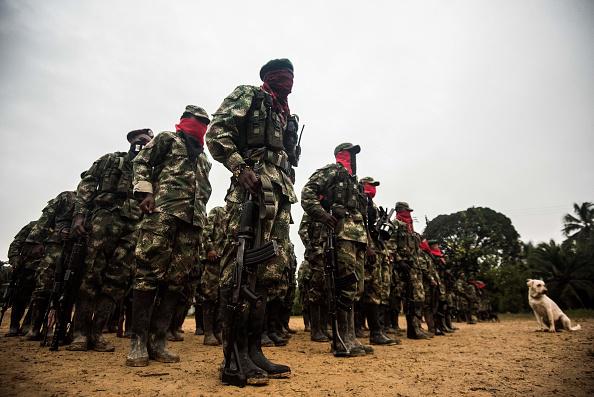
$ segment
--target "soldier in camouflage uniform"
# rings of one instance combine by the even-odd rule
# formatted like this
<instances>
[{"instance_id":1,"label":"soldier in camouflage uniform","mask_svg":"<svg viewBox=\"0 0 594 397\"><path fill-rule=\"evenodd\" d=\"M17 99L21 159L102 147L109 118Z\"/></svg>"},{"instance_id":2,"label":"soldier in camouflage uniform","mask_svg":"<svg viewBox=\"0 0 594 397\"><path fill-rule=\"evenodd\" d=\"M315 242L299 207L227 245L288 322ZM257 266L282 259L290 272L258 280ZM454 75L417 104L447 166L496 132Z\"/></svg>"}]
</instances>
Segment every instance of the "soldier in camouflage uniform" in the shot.
<instances>
[{"instance_id":1,"label":"soldier in camouflage uniform","mask_svg":"<svg viewBox=\"0 0 594 397\"><path fill-rule=\"evenodd\" d=\"M292 333L293 335L297 331L292 330L289 325L290 318L292 311L297 289L296 277L297 267L297 259L294 250L294 245L290 242L289 251L289 265L286 270L286 276L288 288L283 301L280 319L281 330L284 338L290 338Z\"/></svg>"},{"instance_id":2,"label":"soldier in camouflage uniform","mask_svg":"<svg viewBox=\"0 0 594 397\"><path fill-rule=\"evenodd\" d=\"M207 259L203 264L202 275L199 288L204 299L202 307L204 326L204 345L217 346L221 344L220 325L218 320L219 300L220 260L227 237L227 214L224 207L218 206L210 210L208 217L207 224L204 230L203 237Z\"/></svg>"},{"instance_id":3,"label":"soldier in camouflage uniform","mask_svg":"<svg viewBox=\"0 0 594 397\"><path fill-rule=\"evenodd\" d=\"M310 314L309 299L308 295L309 291L309 286L311 278L311 272L309 263L305 258L299 267L298 272L297 280L299 293L299 297L300 303L302 307L302 313L304 325L304 331L309 333L310 329Z\"/></svg>"},{"instance_id":4,"label":"soldier in camouflage uniform","mask_svg":"<svg viewBox=\"0 0 594 397\"><path fill-rule=\"evenodd\" d=\"M32 221L26 225L17 233L9 247L8 254L8 258L13 270L12 277L17 277L16 292L12 305L9 331L4 335L7 337L13 337L21 335L21 326L20 322L30 300L33 291L35 287L35 272L39 264L40 259L43 255L43 246L38 246L26 244L26 239L37 221Z\"/></svg>"},{"instance_id":5,"label":"soldier in camouflage uniform","mask_svg":"<svg viewBox=\"0 0 594 397\"><path fill-rule=\"evenodd\" d=\"M429 240L428 242L434 266L439 276L440 282L440 300L437 308L436 317L437 322L441 325L443 332L448 333L454 332L451 322L451 308L453 304L451 281L452 283L450 271L446 267L446 262L443 254L439 246L439 240Z\"/></svg>"},{"instance_id":6,"label":"soldier in camouflage uniform","mask_svg":"<svg viewBox=\"0 0 594 397\"><path fill-rule=\"evenodd\" d=\"M375 180L371 177L366 177L359 180L367 197L367 216L370 239L369 243L372 247L375 255L366 257L365 266L365 276L363 304L370 331L369 339L371 344L382 345L393 345L400 342L390 338L384 333L383 324L383 316L384 310L381 306L389 303L390 282L391 276L390 256L387 245L387 241L390 237L387 230L380 232L379 225L381 215L380 210L373 201L380 182Z\"/></svg>"},{"instance_id":7,"label":"soldier in camouflage uniform","mask_svg":"<svg viewBox=\"0 0 594 397\"><path fill-rule=\"evenodd\" d=\"M44 254L36 271L36 285L31 298L30 309L32 326L27 336L27 340L39 340L41 328L44 316L54 284L54 272L63 255L67 255L67 252L63 252L65 247L64 243L69 237L76 196L76 191L64 191L50 201L43 211L41 216L27 237L26 243L44 249Z\"/></svg>"},{"instance_id":8,"label":"soldier in camouflage uniform","mask_svg":"<svg viewBox=\"0 0 594 397\"><path fill-rule=\"evenodd\" d=\"M339 345L333 353L338 356L360 356L374 351L370 346L364 346L356 339L354 321L354 303L360 299L363 294L365 256L373 256L373 250L368 245L368 231L366 225L366 198L356 177L356 155L360 150L359 146L348 143L344 143L337 146L334 151L336 162L319 169L311 176L302 191L301 204L306 213L314 220L334 229L336 237L337 276L339 280L336 292L338 331L345 342L347 349ZM349 284L346 280L342 283L339 279L348 280L356 280Z\"/></svg>"},{"instance_id":9,"label":"soldier in camouflage uniform","mask_svg":"<svg viewBox=\"0 0 594 397\"><path fill-rule=\"evenodd\" d=\"M211 165L204 151L203 141L209 120L206 110L193 105L187 105L174 132L162 132L146 145L133 162L134 178L134 196L141 200L140 208L145 215L139 226L139 236L134 255L136 259L137 269L133 285L133 303L131 348L126 360L127 366L147 366L150 359L166 363L179 362L180 357L166 349L166 336L176 307L187 302L193 295L188 296L188 285L198 273L202 232L207 220L206 205L211 193L211 187L208 177Z\"/></svg>"},{"instance_id":10,"label":"soldier in camouflage uniform","mask_svg":"<svg viewBox=\"0 0 594 397\"><path fill-rule=\"evenodd\" d=\"M427 339L432 336L424 332L421 328L422 311L425 299L425 294L422 279L422 273L418 263L420 236L414 232L411 214L412 210L406 202L396 202L396 218L398 221L396 235L397 240L396 261L396 265L405 284L405 298L404 307L406 315L407 325L407 337L411 339Z\"/></svg>"},{"instance_id":11,"label":"soldier in camouflage uniform","mask_svg":"<svg viewBox=\"0 0 594 397\"><path fill-rule=\"evenodd\" d=\"M292 165L296 166L296 133L287 130L290 113L287 97L291 91L293 80L293 66L288 59L277 59L269 62L260 69L260 77L264 83L261 87L245 85L239 86L225 99L215 114L207 136L207 144L214 159L222 163L233 175L232 184L226 197L229 220L228 235L235 237L238 230L242 205L249 193L256 198L266 193L270 210L268 218L262 221L262 241L276 240L279 250L278 255L267 263L259 266L257 277L256 293L269 305L259 304L249 308L249 318L244 325L237 341L241 363L249 384L267 384L269 377L284 377L290 373L290 367L272 363L261 352L261 340L266 314L276 317L280 308L279 298L283 296L288 286L284 285L286 269L289 265L289 243L290 206L297 201L294 191ZM237 244L231 238L226 244L221 260L221 304L225 305L230 297L233 271L236 265ZM230 333L226 326L231 319L232 312L227 310L224 317L223 339L226 344ZM230 377L239 371L237 363L231 362ZM268 290L276 295L269 297Z\"/></svg>"},{"instance_id":12,"label":"soldier in camouflage uniform","mask_svg":"<svg viewBox=\"0 0 594 397\"><path fill-rule=\"evenodd\" d=\"M326 332L328 321L327 315L328 307L324 274L325 259L324 252L326 243L327 235L326 227L322 223L315 221L306 213L304 213L299 228L299 234L305 248L304 256L307 263L309 276L306 294L307 298L306 303L308 307L311 327L310 340L317 342L327 342L330 340Z\"/></svg>"},{"instance_id":13,"label":"soldier in camouflage uniform","mask_svg":"<svg viewBox=\"0 0 594 397\"><path fill-rule=\"evenodd\" d=\"M103 337L102 331L119 301L124 297L133 263L132 251L135 243L135 230L141 214L136 201L132 199L132 160L144 145L152 139L152 131L148 129L130 131L126 137L130 143L129 152L118 152L106 154L94 162L90 169L84 172L77 190L71 233L76 238L88 234L84 273L75 305L76 309L73 321L73 343L66 348L72 351L85 351L90 348L102 352L113 352L116 348Z\"/></svg>"},{"instance_id":14,"label":"soldier in camouflage uniform","mask_svg":"<svg viewBox=\"0 0 594 397\"><path fill-rule=\"evenodd\" d=\"M441 321L438 321L437 310L440 302L445 301L445 289L435 267L433 258L430 247L427 240L423 239L420 244L419 259L419 265L421 269L423 281L423 286L425 293L425 300L423 308L423 313L429 332L439 336L445 335L443 330Z\"/></svg>"}]
</instances>

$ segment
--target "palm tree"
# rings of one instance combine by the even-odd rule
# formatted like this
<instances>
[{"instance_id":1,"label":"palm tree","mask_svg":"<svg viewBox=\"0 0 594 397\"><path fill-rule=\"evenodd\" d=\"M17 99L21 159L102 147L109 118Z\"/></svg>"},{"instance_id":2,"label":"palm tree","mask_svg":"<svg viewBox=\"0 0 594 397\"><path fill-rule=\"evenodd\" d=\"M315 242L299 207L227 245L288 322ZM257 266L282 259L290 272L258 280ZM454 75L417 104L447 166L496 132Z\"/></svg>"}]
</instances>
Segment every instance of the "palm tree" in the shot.
<instances>
[{"instance_id":1,"label":"palm tree","mask_svg":"<svg viewBox=\"0 0 594 397\"><path fill-rule=\"evenodd\" d=\"M564 225L562 230L565 236L572 240L585 240L590 237L594 226L594 204L590 202L585 202L580 205L576 203L573 204L574 212L576 216L570 214L566 214L563 219Z\"/></svg>"}]
</instances>

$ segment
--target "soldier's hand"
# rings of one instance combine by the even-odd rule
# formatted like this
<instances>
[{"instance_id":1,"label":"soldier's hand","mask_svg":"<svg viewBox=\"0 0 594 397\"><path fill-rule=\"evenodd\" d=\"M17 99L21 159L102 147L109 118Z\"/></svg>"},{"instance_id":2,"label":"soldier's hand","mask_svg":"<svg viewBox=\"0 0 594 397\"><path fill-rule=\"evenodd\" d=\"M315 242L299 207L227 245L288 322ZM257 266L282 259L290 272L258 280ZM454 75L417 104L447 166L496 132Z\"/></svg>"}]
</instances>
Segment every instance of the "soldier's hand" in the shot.
<instances>
[{"instance_id":1,"label":"soldier's hand","mask_svg":"<svg viewBox=\"0 0 594 397\"><path fill-rule=\"evenodd\" d=\"M260 181L255 172L251 169L246 167L241 172L238 177L238 181L242 187L248 190L252 194L257 194L260 189L261 185Z\"/></svg>"},{"instance_id":2,"label":"soldier's hand","mask_svg":"<svg viewBox=\"0 0 594 397\"><path fill-rule=\"evenodd\" d=\"M70 235L70 229L69 227L65 227L60 230L60 237L64 240L65 240L69 239Z\"/></svg>"},{"instance_id":3,"label":"soldier's hand","mask_svg":"<svg viewBox=\"0 0 594 397\"><path fill-rule=\"evenodd\" d=\"M39 258L43 256L44 251L44 247L42 244L36 243L26 243L24 247L23 248L23 253L27 256L35 258Z\"/></svg>"},{"instance_id":4,"label":"soldier's hand","mask_svg":"<svg viewBox=\"0 0 594 397\"><path fill-rule=\"evenodd\" d=\"M218 259L218 255L216 251L212 250L210 250L209 252L208 250L207 257L208 261L213 262L214 262Z\"/></svg>"},{"instance_id":5,"label":"soldier's hand","mask_svg":"<svg viewBox=\"0 0 594 397\"><path fill-rule=\"evenodd\" d=\"M321 217L320 222L333 229L335 229L337 225L338 221L334 216L326 212L325 211Z\"/></svg>"},{"instance_id":6,"label":"soldier's hand","mask_svg":"<svg viewBox=\"0 0 594 397\"><path fill-rule=\"evenodd\" d=\"M84 215L80 214L78 214L74 216L71 227L71 234L75 237L79 237L87 234L87 232L84 226Z\"/></svg>"},{"instance_id":7,"label":"soldier's hand","mask_svg":"<svg viewBox=\"0 0 594 397\"><path fill-rule=\"evenodd\" d=\"M139 205L140 208L142 212L146 214L150 214L154 212L155 208L155 203L153 194L149 193L146 194L146 195Z\"/></svg>"}]
</instances>

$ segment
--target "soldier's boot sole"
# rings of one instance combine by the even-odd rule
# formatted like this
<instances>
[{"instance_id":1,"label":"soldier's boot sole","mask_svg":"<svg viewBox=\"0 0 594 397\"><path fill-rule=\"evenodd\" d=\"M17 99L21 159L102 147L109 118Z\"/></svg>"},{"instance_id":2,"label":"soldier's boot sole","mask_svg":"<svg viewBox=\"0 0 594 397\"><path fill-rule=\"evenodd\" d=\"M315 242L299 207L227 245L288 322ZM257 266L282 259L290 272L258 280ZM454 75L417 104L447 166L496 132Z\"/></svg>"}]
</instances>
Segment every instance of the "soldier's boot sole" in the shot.
<instances>
[{"instance_id":1,"label":"soldier's boot sole","mask_svg":"<svg viewBox=\"0 0 594 397\"><path fill-rule=\"evenodd\" d=\"M146 357L138 358L127 358L125 364L126 366L135 367L144 367L149 365L149 358L147 355Z\"/></svg>"},{"instance_id":2,"label":"soldier's boot sole","mask_svg":"<svg viewBox=\"0 0 594 397\"><path fill-rule=\"evenodd\" d=\"M157 355L149 355L150 359L163 363L175 363L180 362L180 358L179 356L169 352L166 351Z\"/></svg>"}]
</instances>

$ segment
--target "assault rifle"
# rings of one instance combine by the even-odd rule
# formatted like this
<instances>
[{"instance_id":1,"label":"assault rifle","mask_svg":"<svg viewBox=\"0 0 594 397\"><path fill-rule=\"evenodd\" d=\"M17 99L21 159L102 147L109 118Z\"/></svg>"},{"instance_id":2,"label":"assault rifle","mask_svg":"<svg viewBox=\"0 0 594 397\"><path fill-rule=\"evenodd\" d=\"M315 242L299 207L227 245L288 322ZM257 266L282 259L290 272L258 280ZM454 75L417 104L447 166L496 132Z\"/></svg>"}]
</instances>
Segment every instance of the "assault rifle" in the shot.
<instances>
[{"instance_id":1,"label":"assault rifle","mask_svg":"<svg viewBox=\"0 0 594 397\"><path fill-rule=\"evenodd\" d=\"M71 254L65 253L67 257L66 266L62 266L59 274L56 270L54 288L58 290L55 294L55 298L53 303L55 318L54 330L49 349L51 351L58 351L60 342L65 339L70 327L72 311L80 285L81 277L84 270L84 259L86 251L86 239L81 237L72 242ZM50 329L47 325L46 335L42 341L42 345L47 344L47 333ZM49 322L49 311L47 314Z\"/></svg>"},{"instance_id":2,"label":"assault rifle","mask_svg":"<svg viewBox=\"0 0 594 397\"><path fill-rule=\"evenodd\" d=\"M5 313L8 308L12 306L15 298L21 288L22 281L22 277L24 270L24 266L25 265L21 264L14 267L12 273L10 283L4 293L3 299L3 303L2 307L0 311L0 324L1 326Z\"/></svg>"},{"instance_id":3,"label":"assault rifle","mask_svg":"<svg viewBox=\"0 0 594 397\"><path fill-rule=\"evenodd\" d=\"M393 207L388 213L387 210L380 206L379 209L379 216L376 222L375 227L378 238L381 243L384 243L390 239L395 230L394 224L390 221L395 210Z\"/></svg>"},{"instance_id":4,"label":"assault rifle","mask_svg":"<svg viewBox=\"0 0 594 397\"><path fill-rule=\"evenodd\" d=\"M230 300L226 308L232 313L229 326L229 341L224 350L225 364L221 376L222 383L243 387L247 385L247 377L241 363L237 341L241 324L240 317L244 316L250 305L256 305L261 301L261 297L256 294L255 290L256 286L258 266L278 255L278 249L276 241L272 241L262 244L262 235L261 224L266 215L263 203L259 203L248 193L243 203L240 218L240 225L237 237L239 243L236 262L232 280L233 288ZM236 367L232 368L233 363Z\"/></svg>"},{"instance_id":5,"label":"assault rifle","mask_svg":"<svg viewBox=\"0 0 594 397\"><path fill-rule=\"evenodd\" d=\"M327 238L325 250L325 259L324 276L326 289L328 296L328 302L329 308L328 313L331 321L332 335L332 353L337 357L350 357L350 351L338 330L337 311L341 309L346 311L350 308L343 305L337 297L337 292L345 286L350 285L357 282L357 277L355 273L339 278L337 274L336 236L334 229L327 227ZM332 211L329 212L332 216Z\"/></svg>"}]
</instances>

